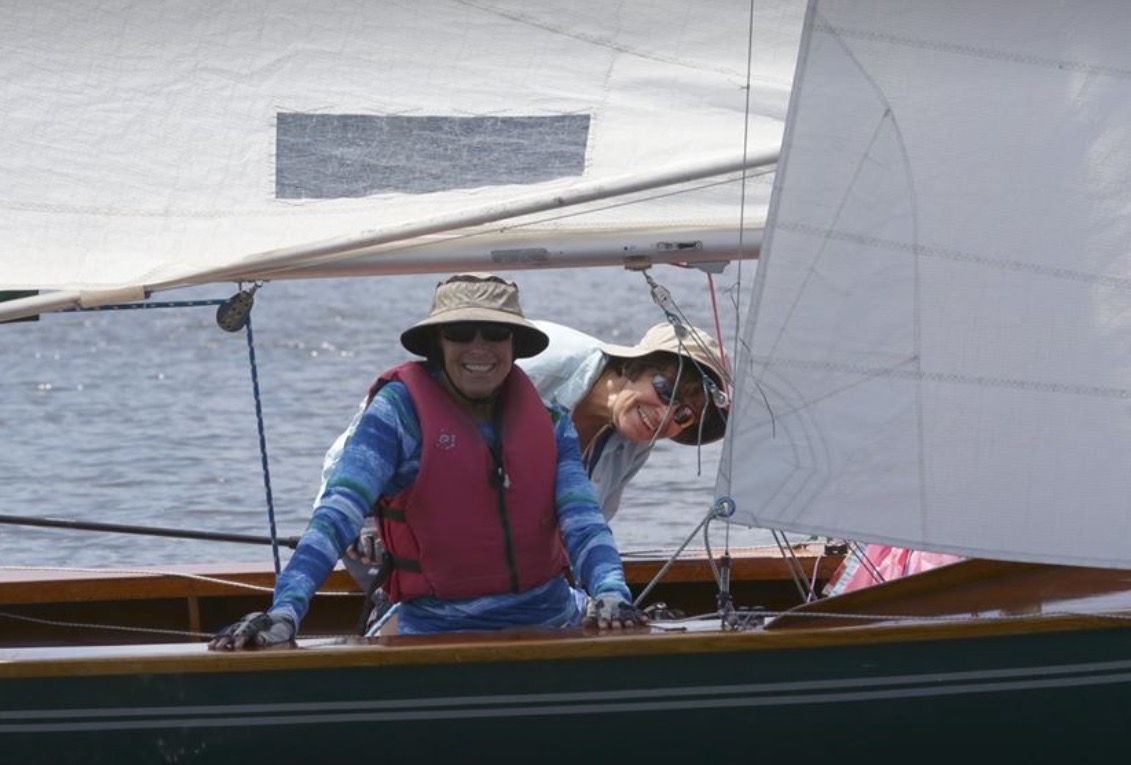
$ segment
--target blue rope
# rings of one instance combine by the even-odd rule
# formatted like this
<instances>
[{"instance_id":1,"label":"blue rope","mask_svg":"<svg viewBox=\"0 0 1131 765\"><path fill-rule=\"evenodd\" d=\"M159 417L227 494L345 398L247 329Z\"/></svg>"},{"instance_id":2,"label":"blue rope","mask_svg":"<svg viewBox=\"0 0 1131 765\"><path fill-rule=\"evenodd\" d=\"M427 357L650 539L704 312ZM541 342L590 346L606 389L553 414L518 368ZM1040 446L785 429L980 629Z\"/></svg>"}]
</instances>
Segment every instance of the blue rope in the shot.
<instances>
[{"instance_id":1,"label":"blue rope","mask_svg":"<svg viewBox=\"0 0 1131 765\"><path fill-rule=\"evenodd\" d=\"M278 576L281 570L278 538L274 510L264 426L250 312L246 318L247 340L261 456L263 471L271 541L276 575ZM200 300L130 303L91 307L65 309L61 312L104 311L180 307L196 307L226 304L230 299L208 299Z\"/></svg>"},{"instance_id":2,"label":"blue rope","mask_svg":"<svg viewBox=\"0 0 1131 765\"><path fill-rule=\"evenodd\" d=\"M246 322L246 331L257 422L269 523L269 531L272 547L276 575L280 575L281 569L279 548L268 461L268 456L259 387L251 317L249 312Z\"/></svg>"}]
</instances>

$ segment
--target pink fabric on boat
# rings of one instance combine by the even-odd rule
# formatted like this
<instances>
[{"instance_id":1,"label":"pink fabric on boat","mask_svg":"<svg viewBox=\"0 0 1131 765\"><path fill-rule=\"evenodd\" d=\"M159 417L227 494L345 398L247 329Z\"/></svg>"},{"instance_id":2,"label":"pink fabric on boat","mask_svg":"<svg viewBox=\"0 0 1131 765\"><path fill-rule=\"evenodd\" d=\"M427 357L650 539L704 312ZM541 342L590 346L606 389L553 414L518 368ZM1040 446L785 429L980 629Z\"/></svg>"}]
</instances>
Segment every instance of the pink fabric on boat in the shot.
<instances>
[{"instance_id":1,"label":"pink fabric on boat","mask_svg":"<svg viewBox=\"0 0 1131 765\"><path fill-rule=\"evenodd\" d=\"M847 560L828 587L827 594L831 596L842 594L913 574L929 570L962 560L961 556L943 553L914 550L877 544L868 544L863 554L873 563L875 570L870 566L862 565L860 561L854 558Z\"/></svg>"}]
</instances>

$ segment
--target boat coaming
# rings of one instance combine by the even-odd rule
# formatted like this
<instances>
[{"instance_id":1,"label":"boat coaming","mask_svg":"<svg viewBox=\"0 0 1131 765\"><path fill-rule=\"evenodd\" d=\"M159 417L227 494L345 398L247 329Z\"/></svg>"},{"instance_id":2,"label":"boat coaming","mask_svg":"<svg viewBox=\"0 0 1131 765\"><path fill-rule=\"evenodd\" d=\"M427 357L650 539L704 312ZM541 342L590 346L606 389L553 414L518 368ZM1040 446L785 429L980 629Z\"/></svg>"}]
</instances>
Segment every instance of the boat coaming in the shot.
<instances>
[{"instance_id":1,"label":"boat coaming","mask_svg":"<svg viewBox=\"0 0 1131 765\"><path fill-rule=\"evenodd\" d=\"M610 760L636 757L675 762L779 756L807 762L865 752L871 761L935 761L1056 762L1119 757L1118 727L1131 694L1131 635L1120 615L1028 614L1006 618L935 618L921 609L912 621L893 618L841 627L835 617L790 625L789 615L763 629L723 630L719 622L661 622L647 633L599 635L579 630L304 640L299 649L213 654L199 644L0 649L0 750L16 762L41 761L49 743L51 762L102 762L110 751L114 762L220 762L277 757L290 761L344 749L438 760L477 751L503 761L565 762L584 757ZM901 612L901 593L920 603L925 580L954 584L965 564L876 587L891 613ZM1003 581L1049 573L1049 568L995 563ZM839 599L828 599L826 612L837 614Z\"/></svg>"},{"instance_id":2,"label":"boat coaming","mask_svg":"<svg viewBox=\"0 0 1131 765\"><path fill-rule=\"evenodd\" d=\"M251 612L268 608L275 574L257 565L205 564L167 569L141 568L132 570L0 569L0 647L112 645L144 639L148 642L182 642L187 638L201 638ZM670 551L632 552L625 554L625 575L630 588L640 594L662 569L664 574L647 596L645 605L656 604L688 614L710 613L717 608L717 588L711 564L703 551L685 550L678 560L670 562ZM730 590L735 602L775 610L785 610L800 602L800 593L778 548L744 548L731 551ZM304 636L333 636L356 634L363 596L352 578L339 567L324 583L303 624ZM833 575L843 557L818 545L796 545L792 550L796 567L819 588Z\"/></svg>"}]
</instances>

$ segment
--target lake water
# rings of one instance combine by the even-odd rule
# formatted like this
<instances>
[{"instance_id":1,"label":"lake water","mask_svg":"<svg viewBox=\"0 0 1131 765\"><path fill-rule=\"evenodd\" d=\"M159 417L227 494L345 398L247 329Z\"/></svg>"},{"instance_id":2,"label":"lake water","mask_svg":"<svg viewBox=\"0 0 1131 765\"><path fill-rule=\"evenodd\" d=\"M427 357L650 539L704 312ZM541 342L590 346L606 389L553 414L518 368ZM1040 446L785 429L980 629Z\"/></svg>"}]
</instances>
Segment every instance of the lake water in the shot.
<instances>
[{"instance_id":1,"label":"lake water","mask_svg":"<svg viewBox=\"0 0 1131 765\"><path fill-rule=\"evenodd\" d=\"M4 488L0 514L268 536L269 522L246 334L224 332L215 324L215 306L51 314L36 322L0 325L0 473ZM443 275L268 283L256 295L253 330L276 528L280 536L300 535L309 517L325 449L348 423L374 374L410 357L398 344L399 332L426 314L433 289ZM270 546L0 524L0 565L122 567L226 561L272 562ZM720 444L699 449L663 442L629 488L612 528L623 550L679 546L690 536L712 504ZM503 274L519 282L526 315L565 323L614 343L632 344L651 325L663 319L642 276L612 267ZM707 277L699 271L661 266L651 275L668 288L691 322L709 329L715 327ZM735 264L715 278L726 350L733 354ZM714 522L710 541L713 548L770 543L769 532ZM157 294L153 300L224 299L235 291L231 284ZM752 282L754 269L747 263L741 274L744 293ZM700 533L691 546L703 547Z\"/></svg>"}]
</instances>

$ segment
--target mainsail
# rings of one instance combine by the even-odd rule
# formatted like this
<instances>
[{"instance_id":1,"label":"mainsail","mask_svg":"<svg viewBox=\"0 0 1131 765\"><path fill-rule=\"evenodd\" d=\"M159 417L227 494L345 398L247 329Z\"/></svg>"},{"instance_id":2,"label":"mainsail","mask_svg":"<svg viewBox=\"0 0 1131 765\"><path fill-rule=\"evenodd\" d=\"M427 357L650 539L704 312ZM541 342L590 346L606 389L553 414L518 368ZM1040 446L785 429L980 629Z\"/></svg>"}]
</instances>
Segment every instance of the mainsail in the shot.
<instances>
[{"instance_id":1,"label":"mainsail","mask_svg":"<svg viewBox=\"0 0 1131 765\"><path fill-rule=\"evenodd\" d=\"M1116 2L814 2L807 19L784 146L738 372L739 382L717 488L736 500L737 517L754 525L993 558L1131 568L1131 186L1131 51L1125 42L1131 6Z\"/></svg>"},{"instance_id":2,"label":"mainsail","mask_svg":"<svg viewBox=\"0 0 1131 765\"><path fill-rule=\"evenodd\" d=\"M503 0L201 2L168 0L131 4L102 0L46 1L9 7L0 30L0 108L0 210L4 234L0 290L67 290L114 295L218 279L255 279L314 264L331 264L333 275L351 271L340 262L383 243L419 247L421 235L507 217L516 200L542 200L548 208L583 187L599 198L602 185L647 187L647 177L674 178L669 168L690 168L685 178L702 177L704 167L730 168L723 178L678 185L678 194L652 191L621 201L507 222L507 230L523 242L553 243L600 233L648 232L645 241L660 248L682 240L663 231L729 232L719 250L733 257L739 228L761 229L770 183L741 168L777 158L804 8L797 2L748 3L738 0L691 4L675 0L591 0L556 4ZM523 245L500 244L500 267L522 267Z\"/></svg>"}]
</instances>

